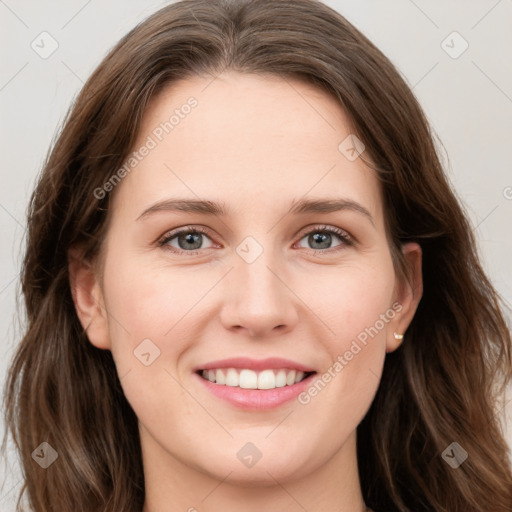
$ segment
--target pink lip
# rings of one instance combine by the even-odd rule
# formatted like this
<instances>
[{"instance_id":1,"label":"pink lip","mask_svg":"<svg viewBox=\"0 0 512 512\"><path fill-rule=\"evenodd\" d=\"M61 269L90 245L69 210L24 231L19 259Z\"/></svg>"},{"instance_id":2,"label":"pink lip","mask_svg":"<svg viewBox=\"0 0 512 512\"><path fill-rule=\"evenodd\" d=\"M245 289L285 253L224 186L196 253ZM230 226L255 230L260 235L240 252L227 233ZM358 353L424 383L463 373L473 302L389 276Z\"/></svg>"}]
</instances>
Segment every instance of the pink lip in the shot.
<instances>
[{"instance_id":1,"label":"pink lip","mask_svg":"<svg viewBox=\"0 0 512 512\"><path fill-rule=\"evenodd\" d=\"M314 372L315 370L293 361L281 358L274 357L260 360L256 360L244 357L239 357L237 358L233 358L214 361L197 367L193 371L213 369L229 368L244 369L250 369L256 371L261 371L267 369L284 369L297 370L305 372Z\"/></svg>"},{"instance_id":2,"label":"pink lip","mask_svg":"<svg viewBox=\"0 0 512 512\"><path fill-rule=\"evenodd\" d=\"M298 383L284 387L266 390L255 390L216 384L206 380L197 373L193 375L201 381L208 391L217 397L226 401L236 407L247 410L266 410L275 408L294 399L310 385L316 374L312 374ZM217 365L213 367L219 368Z\"/></svg>"}]
</instances>

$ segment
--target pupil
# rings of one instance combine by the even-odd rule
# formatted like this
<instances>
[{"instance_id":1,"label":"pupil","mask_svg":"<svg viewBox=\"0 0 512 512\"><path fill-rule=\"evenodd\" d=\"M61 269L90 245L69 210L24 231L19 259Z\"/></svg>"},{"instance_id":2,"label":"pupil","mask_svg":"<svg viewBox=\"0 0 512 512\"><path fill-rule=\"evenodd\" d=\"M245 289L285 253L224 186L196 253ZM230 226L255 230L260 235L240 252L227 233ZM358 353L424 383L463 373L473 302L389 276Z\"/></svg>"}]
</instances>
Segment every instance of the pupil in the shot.
<instances>
[{"instance_id":1,"label":"pupil","mask_svg":"<svg viewBox=\"0 0 512 512\"><path fill-rule=\"evenodd\" d=\"M182 249L196 249L200 248L201 244L200 238L201 234L197 233L188 233L179 237L179 244ZM185 244L192 244L196 243L194 247L186 246L188 247L183 247L181 242L184 238Z\"/></svg>"},{"instance_id":2,"label":"pupil","mask_svg":"<svg viewBox=\"0 0 512 512\"><path fill-rule=\"evenodd\" d=\"M331 239L331 235L327 233L316 233L312 235L310 235L310 237L312 242L315 243L320 243L321 247L319 248L329 248L330 243Z\"/></svg>"}]
</instances>

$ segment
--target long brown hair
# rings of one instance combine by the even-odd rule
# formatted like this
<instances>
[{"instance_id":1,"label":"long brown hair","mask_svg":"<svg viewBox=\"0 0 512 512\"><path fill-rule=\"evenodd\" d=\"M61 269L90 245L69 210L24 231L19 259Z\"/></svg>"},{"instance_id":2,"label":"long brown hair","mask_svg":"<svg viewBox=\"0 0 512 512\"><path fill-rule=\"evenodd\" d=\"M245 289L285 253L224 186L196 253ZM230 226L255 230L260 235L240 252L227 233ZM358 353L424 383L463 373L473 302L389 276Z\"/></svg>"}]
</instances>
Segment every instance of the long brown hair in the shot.
<instances>
[{"instance_id":1,"label":"long brown hair","mask_svg":"<svg viewBox=\"0 0 512 512\"><path fill-rule=\"evenodd\" d=\"M428 123L414 95L390 61L340 14L316 0L185 0L165 7L129 32L104 59L87 82L67 115L59 136L47 158L29 206L27 240L21 280L27 314L27 329L11 366L6 387L6 420L20 454L29 502L35 512L74 511L141 511L144 500L144 478L136 416L125 399L111 354L91 346L78 320L70 291L67 257L70 248L80 243L89 259L96 258L105 233L110 194L98 200L94 194L121 166L132 148L147 103L164 87L189 76L215 76L226 70L304 79L333 95L349 116L382 183L388 234L397 269L403 269L400 245L413 240L423 247L423 297L401 347L387 356L378 393L358 429L358 461L364 501L376 511L501 512L512 511L512 476L508 452L494 407L512 376L511 338L500 309L498 296L481 268L470 224L443 172ZM45 440L58 452L58 461L43 471L32 459L31 452ZM443 455L456 442L469 456L456 470Z\"/></svg>"}]
</instances>

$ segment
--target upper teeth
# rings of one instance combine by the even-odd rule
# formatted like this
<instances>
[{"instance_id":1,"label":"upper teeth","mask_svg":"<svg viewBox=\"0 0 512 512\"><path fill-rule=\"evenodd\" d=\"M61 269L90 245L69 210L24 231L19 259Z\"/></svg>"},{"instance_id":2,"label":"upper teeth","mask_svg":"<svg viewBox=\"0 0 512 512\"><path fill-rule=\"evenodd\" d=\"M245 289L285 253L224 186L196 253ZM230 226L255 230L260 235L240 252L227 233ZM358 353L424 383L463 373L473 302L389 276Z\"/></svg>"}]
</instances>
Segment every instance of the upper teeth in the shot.
<instances>
[{"instance_id":1,"label":"upper teeth","mask_svg":"<svg viewBox=\"0 0 512 512\"><path fill-rule=\"evenodd\" d=\"M218 369L202 370L202 376L206 379L217 384L248 389L271 389L288 385L292 385L301 381L304 377L304 372L300 371L284 369L275 370L269 369L258 372L248 369L240 369L231 368L227 369Z\"/></svg>"}]
</instances>

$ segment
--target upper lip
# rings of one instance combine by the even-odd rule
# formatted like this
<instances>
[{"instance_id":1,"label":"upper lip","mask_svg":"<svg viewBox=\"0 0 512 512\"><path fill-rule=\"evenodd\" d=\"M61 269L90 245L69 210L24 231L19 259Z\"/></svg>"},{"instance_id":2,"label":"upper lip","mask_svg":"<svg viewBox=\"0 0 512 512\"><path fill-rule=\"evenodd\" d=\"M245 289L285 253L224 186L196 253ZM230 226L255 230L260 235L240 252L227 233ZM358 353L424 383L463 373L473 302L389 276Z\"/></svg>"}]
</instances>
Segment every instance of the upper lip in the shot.
<instances>
[{"instance_id":1,"label":"upper lip","mask_svg":"<svg viewBox=\"0 0 512 512\"><path fill-rule=\"evenodd\" d=\"M305 372L315 372L315 370L307 366L297 362L283 358L275 357L257 360L245 357L237 357L209 362L195 368L194 371L225 368L250 369L256 371L260 371L268 369L280 369L284 368L297 370Z\"/></svg>"}]
</instances>

